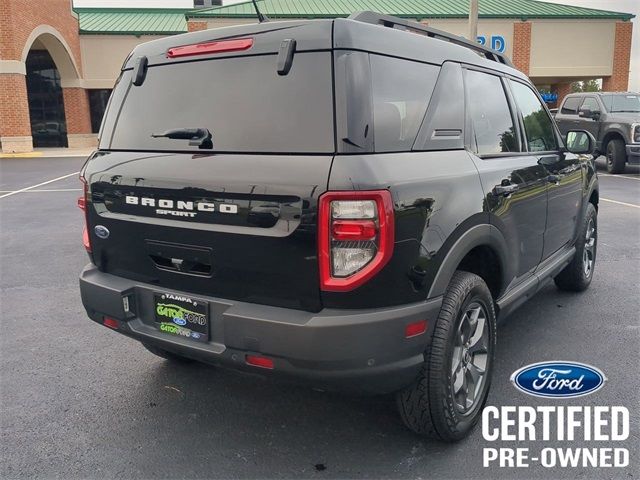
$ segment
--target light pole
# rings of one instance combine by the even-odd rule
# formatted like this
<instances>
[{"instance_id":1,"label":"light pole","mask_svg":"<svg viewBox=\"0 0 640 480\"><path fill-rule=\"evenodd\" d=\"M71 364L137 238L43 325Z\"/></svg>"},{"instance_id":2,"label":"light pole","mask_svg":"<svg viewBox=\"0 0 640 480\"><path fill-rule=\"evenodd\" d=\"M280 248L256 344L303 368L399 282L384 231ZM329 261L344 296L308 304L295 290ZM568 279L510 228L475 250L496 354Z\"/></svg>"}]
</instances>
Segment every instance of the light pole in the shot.
<instances>
[{"instance_id":1,"label":"light pole","mask_svg":"<svg viewBox=\"0 0 640 480\"><path fill-rule=\"evenodd\" d=\"M469 39L474 42L478 41L477 40L477 34L478 12L478 0L469 0Z\"/></svg>"}]
</instances>

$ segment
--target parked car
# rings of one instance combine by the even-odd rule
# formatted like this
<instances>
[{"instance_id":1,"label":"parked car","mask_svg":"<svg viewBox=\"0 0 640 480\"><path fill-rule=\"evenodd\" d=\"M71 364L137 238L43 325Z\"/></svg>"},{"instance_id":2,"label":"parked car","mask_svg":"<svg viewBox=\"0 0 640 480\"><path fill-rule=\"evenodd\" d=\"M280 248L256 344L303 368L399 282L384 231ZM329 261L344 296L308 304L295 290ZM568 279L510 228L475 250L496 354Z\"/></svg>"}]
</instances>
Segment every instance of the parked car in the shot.
<instances>
[{"instance_id":1,"label":"parked car","mask_svg":"<svg viewBox=\"0 0 640 480\"><path fill-rule=\"evenodd\" d=\"M620 173L624 172L626 164L640 164L640 94L632 92L584 92L567 95L564 100L558 114L554 117L563 135L570 130L578 128L589 131L596 139L596 145L597 155L606 155L607 172L612 173Z\"/></svg>"},{"instance_id":2,"label":"parked car","mask_svg":"<svg viewBox=\"0 0 640 480\"><path fill-rule=\"evenodd\" d=\"M103 123L99 147L81 170L86 193L78 202L87 215L83 241L91 262L79 276L82 301L90 319L137 340L156 355L174 361L195 360L323 387L373 393L396 393L401 418L412 431L449 441L462 439L476 423L487 398L494 365L498 318L503 318L552 280L563 290L584 291L592 280L597 244L598 180L589 156L595 141L587 131L569 131L565 143L534 86L503 55L461 38L413 22L364 11L345 19L264 23L196 32L138 45L125 62Z\"/></svg>"}]
</instances>

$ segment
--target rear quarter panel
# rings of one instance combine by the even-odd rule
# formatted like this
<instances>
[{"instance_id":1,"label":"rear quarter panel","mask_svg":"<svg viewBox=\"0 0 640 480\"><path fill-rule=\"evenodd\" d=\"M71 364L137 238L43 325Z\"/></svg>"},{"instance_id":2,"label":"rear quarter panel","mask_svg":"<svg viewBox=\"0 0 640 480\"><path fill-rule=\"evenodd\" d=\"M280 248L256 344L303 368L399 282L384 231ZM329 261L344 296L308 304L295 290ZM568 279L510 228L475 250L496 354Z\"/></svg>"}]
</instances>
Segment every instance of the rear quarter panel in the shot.
<instances>
[{"instance_id":1,"label":"rear quarter panel","mask_svg":"<svg viewBox=\"0 0 640 480\"><path fill-rule=\"evenodd\" d=\"M462 150L447 151L375 154L369 155L344 155L335 157L329 181L329 190L362 190L389 189L393 197L395 220L395 244L392 258L382 271L366 284L351 292L323 292L322 299L324 307L339 308L364 308L381 307L421 301L427 298L430 287L447 252L456 238L455 232L461 228L466 229L476 224L488 224L488 216L483 211L483 193L477 170L466 151Z\"/></svg>"}]
</instances>

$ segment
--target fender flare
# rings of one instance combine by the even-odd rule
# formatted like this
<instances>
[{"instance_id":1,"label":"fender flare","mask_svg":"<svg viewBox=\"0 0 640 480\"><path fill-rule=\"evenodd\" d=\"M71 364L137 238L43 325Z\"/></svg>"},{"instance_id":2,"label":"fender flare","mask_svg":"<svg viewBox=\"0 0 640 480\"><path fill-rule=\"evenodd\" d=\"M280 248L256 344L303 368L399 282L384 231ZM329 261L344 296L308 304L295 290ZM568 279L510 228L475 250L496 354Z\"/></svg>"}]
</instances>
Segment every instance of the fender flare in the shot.
<instances>
[{"instance_id":1,"label":"fender flare","mask_svg":"<svg viewBox=\"0 0 640 480\"><path fill-rule=\"evenodd\" d=\"M458 266L464 257L474 248L480 246L488 246L494 250L499 260L499 266L502 273L502 280L501 291L504 291L507 282L512 276L510 271L514 267L508 268L509 263L507 255L508 249L507 243L499 229L493 225L487 224L481 224L472 227L463 233L455 242L446 254L435 276L428 294L428 298L432 298L440 296L444 294Z\"/></svg>"}]
</instances>

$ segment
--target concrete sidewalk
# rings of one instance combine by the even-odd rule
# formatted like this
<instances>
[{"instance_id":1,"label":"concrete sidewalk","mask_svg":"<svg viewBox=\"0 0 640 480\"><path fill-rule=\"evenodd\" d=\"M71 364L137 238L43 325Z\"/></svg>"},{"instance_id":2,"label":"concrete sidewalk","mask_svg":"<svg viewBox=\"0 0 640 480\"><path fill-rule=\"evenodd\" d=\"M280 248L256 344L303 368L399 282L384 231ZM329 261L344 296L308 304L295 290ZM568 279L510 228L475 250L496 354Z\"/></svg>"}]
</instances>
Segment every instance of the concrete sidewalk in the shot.
<instances>
[{"instance_id":1,"label":"concrete sidewalk","mask_svg":"<svg viewBox=\"0 0 640 480\"><path fill-rule=\"evenodd\" d=\"M49 158L62 157L87 157L96 149L94 148L85 149L87 148L78 149L74 148L40 148L31 152L19 153L0 153L0 159L5 158L30 158L45 157Z\"/></svg>"}]
</instances>

